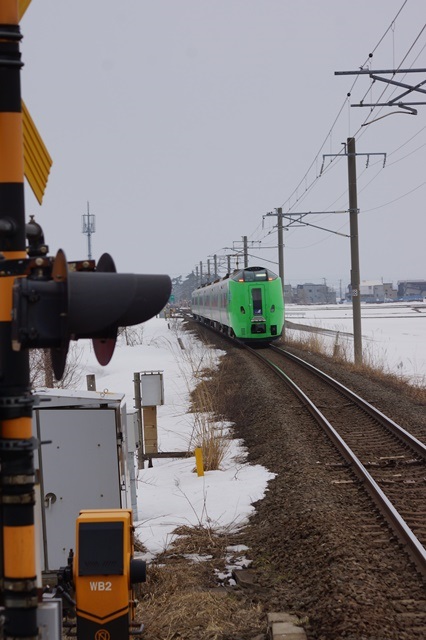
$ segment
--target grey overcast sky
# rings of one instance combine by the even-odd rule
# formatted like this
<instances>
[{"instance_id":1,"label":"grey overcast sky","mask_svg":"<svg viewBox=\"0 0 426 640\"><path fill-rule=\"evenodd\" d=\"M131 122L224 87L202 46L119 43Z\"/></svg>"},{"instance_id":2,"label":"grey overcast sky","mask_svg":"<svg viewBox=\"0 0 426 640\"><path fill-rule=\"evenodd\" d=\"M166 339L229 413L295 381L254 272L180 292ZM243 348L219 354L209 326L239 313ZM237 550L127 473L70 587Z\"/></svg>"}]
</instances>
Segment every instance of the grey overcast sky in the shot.
<instances>
[{"instance_id":1,"label":"grey overcast sky","mask_svg":"<svg viewBox=\"0 0 426 640\"><path fill-rule=\"evenodd\" d=\"M357 157L361 280L425 278L426 105L418 107L418 115L407 115L397 108L351 108L350 103L386 101L404 91L378 81L372 85L368 76L353 76L335 76L334 71L365 69L426 68L426 5L424 0L105 0L34 0L22 20L22 95L54 161L42 207L26 188L26 212L41 224L52 255L61 247L69 260L87 258L87 237L81 232L82 217L90 202L90 212L96 216L96 231L92 238L92 255L97 260L104 251L111 253L120 272L161 273L184 277L215 253L225 274L225 255L242 246L242 236L249 237L250 264L264 264L278 272L276 217L262 217L282 206L283 212L348 211L347 159L325 157L323 176L319 177L324 154L341 154L347 138L355 135L358 153L387 153L386 166L379 155ZM348 212L307 216L303 220L316 226L293 227L284 233L285 283L319 282L346 287L350 279L349 217ZM397 81L413 84L424 81L426 73L394 76ZM426 102L426 95L418 93L405 99ZM377 121L367 126L360 126L369 119Z\"/></svg>"}]
</instances>

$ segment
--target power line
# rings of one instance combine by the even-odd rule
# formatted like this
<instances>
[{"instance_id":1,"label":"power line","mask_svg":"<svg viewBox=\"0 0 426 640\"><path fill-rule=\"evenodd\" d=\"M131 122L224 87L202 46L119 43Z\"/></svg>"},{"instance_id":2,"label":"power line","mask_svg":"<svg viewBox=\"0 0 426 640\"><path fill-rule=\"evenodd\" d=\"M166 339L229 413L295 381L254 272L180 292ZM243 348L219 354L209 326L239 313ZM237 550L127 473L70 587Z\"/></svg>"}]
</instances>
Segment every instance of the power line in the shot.
<instances>
[{"instance_id":1,"label":"power line","mask_svg":"<svg viewBox=\"0 0 426 640\"><path fill-rule=\"evenodd\" d=\"M336 167L344 157L344 151L336 155L336 160L330 163L323 169L322 176L316 170L314 178L309 178L313 168L317 165L321 153L328 141L331 141L334 130L346 105L350 114L349 99L359 77L356 76L327 133L316 155L303 176L284 203L283 207L288 205L288 212L293 211L297 205L301 204L318 183L319 177L324 177L328 172ZM408 0L404 0L394 17L360 68L364 69L371 60L374 54L391 30L393 30L397 21L407 4ZM425 24L412 42L398 66L398 70L411 53L421 37L426 27ZM265 239L275 231L272 229L263 233L263 225L259 224L249 236L251 238L255 237L260 238L260 242ZM365 134L366 128L361 124L354 135L360 138ZM423 131L424 127L417 133L391 153L395 153ZM361 191L365 190L380 174L383 169L382 167L377 173L367 184L362 187ZM367 122L374 110L378 109L378 114L382 109L374 105L362 124ZM347 193L347 188L333 203L332 206ZM405 156L408 157L423 147L423 145ZM426 46L426 43L414 59L417 59ZM372 89L374 82L373 80L365 95ZM382 97L390 86L386 86L381 95ZM392 202L409 195L411 191ZM391 165L404 159L404 158L394 161ZM366 170L365 168L359 177L363 176ZM299 196L299 190L303 187L303 191ZM419 185L414 191L424 185ZM295 201L291 202L294 197Z\"/></svg>"},{"instance_id":2,"label":"power line","mask_svg":"<svg viewBox=\"0 0 426 640\"><path fill-rule=\"evenodd\" d=\"M385 207L406 197L426 185L426 180L419 185L402 195L388 202L373 208L365 210L362 211L362 213L370 212Z\"/></svg>"},{"instance_id":3,"label":"power line","mask_svg":"<svg viewBox=\"0 0 426 640\"><path fill-rule=\"evenodd\" d=\"M293 206L287 207L286 205L297 192L300 187L306 180L312 168L317 161L327 141L330 137L335 126L340 117L345 105L346 105L358 79L358 76L353 82L326 136L319 150L304 175L288 198L286 199L282 205L283 209L285 206L289 211L292 210L297 202L299 202L299 198L297 198ZM383 40L390 31L406 5L408 0L405 0L393 19L369 55L364 63L361 67L362 69L366 65ZM320 178L317 175L309 187L310 188ZM306 194L308 189L304 189ZM359 129L357 133L361 130Z\"/></svg>"}]
</instances>

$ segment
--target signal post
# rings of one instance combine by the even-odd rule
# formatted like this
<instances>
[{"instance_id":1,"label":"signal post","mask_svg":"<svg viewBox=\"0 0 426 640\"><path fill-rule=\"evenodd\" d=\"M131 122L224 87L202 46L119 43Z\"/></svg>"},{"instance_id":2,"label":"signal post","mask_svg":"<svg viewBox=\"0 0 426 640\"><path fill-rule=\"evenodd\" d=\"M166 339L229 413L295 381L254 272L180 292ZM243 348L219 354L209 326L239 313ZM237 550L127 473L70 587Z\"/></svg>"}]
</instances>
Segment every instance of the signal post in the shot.
<instances>
[{"instance_id":1,"label":"signal post","mask_svg":"<svg viewBox=\"0 0 426 640\"><path fill-rule=\"evenodd\" d=\"M61 379L64 369L70 339L93 338L95 356L101 364L106 365L113 354L118 328L141 323L156 315L167 303L171 289L170 277L163 275L118 274L111 256L104 254L96 266L94 261L67 262L61 248L54 259L48 256L41 227L35 223L25 224L24 189L24 174L40 203L44 187L40 191L40 183L32 184L34 147L26 157L24 139L28 144L24 127L31 127L31 135L36 130L21 100L20 71L22 64L19 46L21 39L19 21L30 0L0 0L0 493L0 603L4 608L3 640L34 640L38 639L37 618L38 604L34 515L34 449L36 445L32 435L32 409L34 403L29 381L29 348L50 348L56 378ZM26 235L31 241L27 252Z\"/></svg>"},{"instance_id":2,"label":"signal post","mask_svg":"<svg viewBox=\"0 0 426 640\"><path fill-rule=\"evenodd\" d=\"M19 26L18 0L1 0L0 6L0 260L0 423L2 574L2 604L6 610L4 638L37 638L37 596L35 552L33 443L31 419L33 402L29 385L29 356L27 351L13 351L11 338L12 292L14 280L27 256L25 242L23 131L20 83L21 58L19 48L21 37Z\"/></svg>"}]
</instances>

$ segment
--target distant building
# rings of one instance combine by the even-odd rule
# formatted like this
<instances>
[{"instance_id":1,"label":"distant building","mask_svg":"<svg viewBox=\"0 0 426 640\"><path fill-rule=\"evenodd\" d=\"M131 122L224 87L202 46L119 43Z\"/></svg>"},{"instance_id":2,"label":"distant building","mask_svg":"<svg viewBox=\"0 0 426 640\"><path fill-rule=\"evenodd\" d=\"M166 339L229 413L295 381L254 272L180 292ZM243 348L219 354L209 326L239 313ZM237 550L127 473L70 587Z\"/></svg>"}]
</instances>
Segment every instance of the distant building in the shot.
<instances>
[{"instance_id":1,"label":"distant building","mask_svg":"<svg viewBox=\"0 0 426 640\"><path fill-rule=\"evenodd\" d=\"M293 298L293 289L291 285L289 284L285 285L284 286L283 291L284 295L284 299L286 303L291 303L294 301Z\"/></svg>"},{"instance_id":2,"label":"distant building","mask_svg":"<svg viewBox=\"0 0 426 640\"><path fill-rule=\"evenodd\" d=\"M423 300L426 296L426 280L422 280L410 280L398 281L397 286L397 295L398 299L405 300Z\"/></svg>"},{"instance_id":3,"label":"distant building","mask_svg":"<svg viewBox=\"0 0 426 640\"><path fill-rule=\"evenodd\" d=\"M360 292L361 302L375 302L379 303L394 301L397 299L397 290L393 288L393 283L385 283L380 280L372 280L370 281L361 281L360 286ZM351 299L351 288L349 284L348 289L348 298Z\"/></svg>"},{"instance_id":4,"label":"distant building","mask_svg":"<svg viewBox=\"0 0 426 640\"><path fill-rule=\"evenodd\" d=\"M293 300L296 304L336 304L336 292L324 284L305 283L298 285L294 291Z\"/></svg>"}]
</instances>

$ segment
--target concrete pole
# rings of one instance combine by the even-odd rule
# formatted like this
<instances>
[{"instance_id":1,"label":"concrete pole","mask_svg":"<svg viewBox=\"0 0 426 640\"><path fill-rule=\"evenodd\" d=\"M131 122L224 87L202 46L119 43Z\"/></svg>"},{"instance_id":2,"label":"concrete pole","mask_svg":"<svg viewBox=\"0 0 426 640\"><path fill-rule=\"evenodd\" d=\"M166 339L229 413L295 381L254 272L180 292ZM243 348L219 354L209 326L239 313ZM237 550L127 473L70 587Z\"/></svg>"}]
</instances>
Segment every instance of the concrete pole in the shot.
<instances>
[{"instance_id":1,"label":"concrete pole","mask_svg":"<svg viewBox=\"0 0 426 640\"><path fill-rule=\"evenodd\" d=\"M282 212L282 208L277 208L278 224L278 253L279 273L280 279L281 277L283 292L284 290L284 259L283 250L284 246L283 241L283 229Z\"/></svg>"},{"instance_id":2,"label":"concrete pole","mask_svg":"<svg viewBox=\"0 0 426 640\"><path fill-rule=\"evenodd\" d=\"M351 278L353 321L354 347L354 358L355 364L362 365L362 348L361 315L360 278L359 253L358 216L357 191L356 162L355 138L347 138L348 169L349 195L350 235L351 257Z\"/></svg>"},{"instance_id":3,"label":"concrete pole","mask_svg":"<svg viewBox=\"0 0 426 640\"><path fill-rule=\"evenodd\" d=\"M244 250L244 268L247 268L248 266L248 253L247 236L243 236Z\"/></svg>"},{"instance_id":4,"label":"concrete pole","mask_svg":"<svg viewBox=\"0 0 426 640\"><path fill-rule=\"evenodd\" d=\"M279 272L279 276L281 279L282 289L284 294L284 252L283 233L283 229L282 208L277 208L278 227L278 254ZM285 322L282 331L282 337L285 341Z\"/></svg>"}]
</instances>

